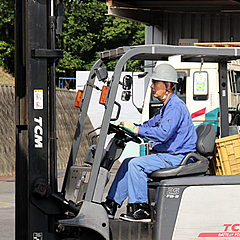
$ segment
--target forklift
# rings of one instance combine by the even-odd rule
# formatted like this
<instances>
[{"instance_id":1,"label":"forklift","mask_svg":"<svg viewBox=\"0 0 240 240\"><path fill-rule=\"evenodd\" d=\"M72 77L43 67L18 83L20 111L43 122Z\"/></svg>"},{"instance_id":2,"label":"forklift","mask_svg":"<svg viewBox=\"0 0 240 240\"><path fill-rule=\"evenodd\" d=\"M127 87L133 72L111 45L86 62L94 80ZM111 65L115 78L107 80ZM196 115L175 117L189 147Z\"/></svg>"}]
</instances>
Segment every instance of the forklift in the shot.
<instances>
[{"instance_id":1,"label":"forklift","mask_svg":"<svg viewBox=\"0 0 240 240\"><path fill-rule=\"evenodd\" d=\"M240 179L239 175L217 176L209 175L209 163L212 161L216 135L214 127L211 123L200 124L196 129L198 137L197 146L197 152L187 154L178 167L169 169L160 169L149 175L148 190L149 204L151 208L151 223L129 222L118 219L110 219L102 205L104 192L110 178L110 172L114 164L120 157L127 143L131 141L145 145L145 154L151 154L151 143L138 137L127 129L110 123L118 120L121 110L121 104L116 101L117 91L122 88L122 100L127 101L132 97L131 88L134 83L131 75L121 79L121 73L128 60L155 61L168 60L169 56L180 55L182 61L193 62L199 62L199 67L202 62L218 62L219 70L220 130L221 138L229 135L228 103L227 88L227 62L240 58L240 50L236 48L187 47L164 45L144 45L140 46L123 47L99 53L99 58L93 66L83 90L77 93L81 98L77 99L80 110L80 115L61 191L53 190L45 177L34 179L30 194L31 203L39 209L44 215L53 219L51 229L54 234L53 239L78 240L94 239L99 240L137 240L148 239L161 240L212 239L240 237L240 223L238 214L240 194ZM104 82L99 103L104 105L105 110L101 126L88 134L89 142L89 148L84 159L85 166L76 166L76 158L84 127L90 101L94 89L99 90L94 81ZM102 66L112 60L118 60L115 69L113 77L109 80L107 69ZM37 226L34 239L49 239L42 234L43 230ZM195 163L187 164L188 159L194 157ZM34 118L37 126L41 124L40 118ZM106 143L108 135L113 136ZM113 117L114 108L118 109ZM100 134L95 133L99 128ZM90 138L91 133L95 135Z\"/></svg>"},{"instance_id":2,"label":"forklift","mask_svg":"<svg viewBox=\"0 0 240 240\"><path fill-rule=\"evenodd\" d=\"M123 89L122 100L128 100L132 97L131 89L133 82L131 75L121 80L121 73L127 61L135 60L148 61L168 60L170 56L180 55L182 61L203 63L204 62L217 62L219 67L220 134L221 138L229 136L229 123L227 85L227 62L240 58L240 50L236 47L231 48L225 47L210 48L206 47L151 45L123 47L99 53L99 58L93 66L83 91L78 94L82 96L79 102L80 114L62 186L59 191L57 179L56 98L55 85L55 67L59 59L63 58L63 51L55 48L55 34L61 34L63 11L62 0L21 1L16 0L15 9L15 71L16 83L15 87L16 95L16 146L15 225L15 240L84 240L88 239L99 240L140 240L144 239L164 240L173 239L177 240L196 239L227 239L240 237L239 205L240 193L240 179L238 175L219 176L209 175L208 166L212 161L212 153L215 141L215 135L211 124L205 123L197 128L198 138L197 153L186 157L195 157L196 162L188 166L185 157L177 168L156 171L149 175L148 194L152 215L151 223L137 223L124 221L117 219L109 220L108 216L101 203L110 178L110 171L114 164L120 157L127 143L132 141L138 144L144 144L146 154L151 154L151 144L137 137L126 129L113 125L110 121L117 121L121 110L121 104L116 101L116 94L119 87ZM97 89L95 83L96 79L104 83L101 93L100 103L104 106L105 110L99 133L94 135L95 129L88 133L90 146L84 158L85 166L76 166L76 160L80 142L83 137L84 126L93 90ZM102 66L112 60L117 60L113 77L108 79L107 70ZM160 103L152 103L157 108ZM113 109L117 110L116 116Z\"/></svg>"},{"instance_id":3,"label":"forklift","mask_svg":"<svg viewBox=\"0 0 240 240\"><path fill-rule=\"evenodd\" d=\"M60 195L74 204L78 209L70 214L65 214L65 218L56 220L56 229L63 239L120 239L158 239L162 240L173 239L216 239L220 238L229 239L233 237L240 237L240 224L238 216L238 205L240 182L240 176L214 176L209 174L209 164L213 157L216 134L212 123L202 123L196 129L198 137L197 146L197 153L189 153L177 168L161 169L149 175L148 190L148 195L152 216L151 223L128 222L118 219L108 219L108 215L102 205L104 191L109 180L111 168L120 156L128 142L132 141L139 144L144 143L147 154L151 154L151 144L138 137L126 129L110 123L118 119L122 106L116 102L116 92L123 87L122 100L130 100L131 94L132 77L130 75L121 80L121 71L128 60L167 60L169 56L180 55L183 62L217 62L219 67L220 131L221 137L229 136L229 127L227 95L227 62L239 58L240 50L235 48L188 47L163 45L147 45L142 46L123 47L99 53L99 60L93 65L84 89L80 94L79 106L81 112L74 140L73 146L79 145L87 112L93 89L97 87L94 84L95 79L104 82L99 103L104 105L105 111L100 130L100 134L93 137L96 141L89 141L90 145L84 161L88 166L75 166L76 158L69 161ZM107 70L102 65L111 60L118 60L113 77L109 80ZM194 157L196 163L186 164L189 157ZM116 116L112 116L114 105L117 109ZM113 135L110 141L106 143L107 135Z\"/></svg>"}]
</instances>

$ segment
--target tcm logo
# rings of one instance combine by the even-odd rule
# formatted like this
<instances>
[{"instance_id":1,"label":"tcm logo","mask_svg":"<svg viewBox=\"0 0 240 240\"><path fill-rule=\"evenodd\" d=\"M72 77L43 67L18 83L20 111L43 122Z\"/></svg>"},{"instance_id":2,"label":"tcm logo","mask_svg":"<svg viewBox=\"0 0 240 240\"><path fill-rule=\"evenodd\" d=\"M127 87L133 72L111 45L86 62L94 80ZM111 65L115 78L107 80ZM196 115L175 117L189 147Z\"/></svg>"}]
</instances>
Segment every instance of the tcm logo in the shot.
<instances>
[{"instance_id":1,"label":"tcm logo","mask_svg":"<svg viewBox=\"0 0 240 240\"><path fill-rule=\"evenodd\" d=\"M226 227L224 229L224 231L232 231L237 232L235 231L240 231L240 224L225 224L222 226Z\"/></svg>"},{"instance_id":2,"label":"tcm logo","mask_svg":"<svg viewBox=\"0 0 240 240\"><path fill-rule=\"evenodd\" d=\"M238 237L239 239L240 235L240 224L236 223L238 224L223 224L224 228L223 227L223 232L209 232L201 233L197 236L199 237L210 238L216 237L214 238L221 238Z\"/></svg>"},{"instance_id":3,"label":"tcm logo","mask_svg":"<svg viewBox=\"0 0 240 240\"><path fill-rule=\"evenodd\" d=\"M42 121L42 117L39 116L39 118L34 118L34 122L38 124L34 127L34 134L35 148L43 148L43 134Z\"/></svg>"}]
</instances>

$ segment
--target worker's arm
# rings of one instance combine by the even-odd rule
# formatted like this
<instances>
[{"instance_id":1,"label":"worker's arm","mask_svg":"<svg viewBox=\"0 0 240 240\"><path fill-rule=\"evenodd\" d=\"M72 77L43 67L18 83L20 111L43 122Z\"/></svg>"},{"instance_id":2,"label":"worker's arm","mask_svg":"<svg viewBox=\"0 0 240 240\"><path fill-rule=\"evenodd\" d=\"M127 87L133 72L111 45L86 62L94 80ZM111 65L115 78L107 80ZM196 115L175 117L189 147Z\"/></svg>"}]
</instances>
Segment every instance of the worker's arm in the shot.
<instances>
[{"instance_id":1,"label":"worker's arm","mask_svg":"<svg viewBox=\"0 0 240 240\"><path fill-rule=\"evenodd\" d=\"M166 108L164 113L163 115L159 114L155 119L155 124L150 126L148 124L144 124L140 126L139 127L138 135L143 138L153 141L167 142L172 136L178 127L178 125L181 121L182 111L182 109L173 105Z\"/></svg>"}]
</instances>

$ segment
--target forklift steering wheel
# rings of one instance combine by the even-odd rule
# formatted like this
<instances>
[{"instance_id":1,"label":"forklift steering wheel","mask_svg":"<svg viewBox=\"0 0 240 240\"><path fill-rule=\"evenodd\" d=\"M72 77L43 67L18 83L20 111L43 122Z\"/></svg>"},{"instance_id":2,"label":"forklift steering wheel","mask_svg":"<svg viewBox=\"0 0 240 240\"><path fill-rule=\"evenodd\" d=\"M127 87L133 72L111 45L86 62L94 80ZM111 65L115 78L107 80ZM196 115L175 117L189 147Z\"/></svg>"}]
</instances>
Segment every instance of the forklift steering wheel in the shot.
<instances>
[{"instance_id":1,"label":"forklift steering wheel","mask_svg":"<svg viewBox=\"0 0 240 240\"><path fill-rule=\"evenodd\" d=\"M108 132L111 133L117 133L123 136L126 135L129 137L128 141L133 141L139 144L142 142L140 138L136 136L133 132L130 131L125 128L118 126L115 125L110 123L109 125L109 129Z\"/></svg>"}]
</instances>

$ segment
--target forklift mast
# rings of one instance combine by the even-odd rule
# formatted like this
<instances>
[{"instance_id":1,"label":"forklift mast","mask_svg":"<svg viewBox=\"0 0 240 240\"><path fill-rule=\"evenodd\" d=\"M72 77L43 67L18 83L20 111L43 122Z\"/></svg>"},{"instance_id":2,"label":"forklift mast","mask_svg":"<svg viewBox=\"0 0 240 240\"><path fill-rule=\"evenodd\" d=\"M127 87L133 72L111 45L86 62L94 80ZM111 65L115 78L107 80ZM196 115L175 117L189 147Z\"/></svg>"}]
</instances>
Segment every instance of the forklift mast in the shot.
<instances>
[{"instance_id":1,"label":"forklift mast","mask_svg":"<svg viewBox=\"0 0 240 240\"><path fill-rule=\"evenodd\" d=\"M56 135L55 124L56 120L55 107L55 59L63 57L63 51L59 50L55 50L55 1L49 1L45 0L37 1L16 0L15 17L15 75L16 79L15 94L16 112L15 110L16 122L16 180L15 189L16 200L15 204L16 208L15 215L16 219L15 223L15 239L58 239L54 230L54 215L58 212L54 207L52 213L50 209L42 210L37 201L32 200L32 193L39 178L46 182L50 182L52 191L57 191L56 165ZM58 19L59 27L58 32L61 33L61 22L62 10L60 1L58 5L59 15ZM44 184L38 187L44 192ZM50 135L50 153L48 146L49 140ZM48 153L50 156L50 162L48 160ZM49 162L50 164L50 172L48 169ZM49 206L51 209L51 202Z\"/></svg>"}]
</instances>

